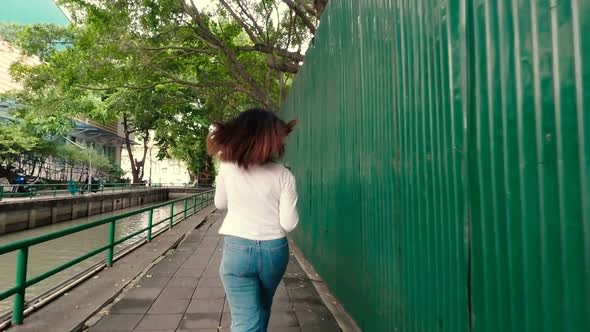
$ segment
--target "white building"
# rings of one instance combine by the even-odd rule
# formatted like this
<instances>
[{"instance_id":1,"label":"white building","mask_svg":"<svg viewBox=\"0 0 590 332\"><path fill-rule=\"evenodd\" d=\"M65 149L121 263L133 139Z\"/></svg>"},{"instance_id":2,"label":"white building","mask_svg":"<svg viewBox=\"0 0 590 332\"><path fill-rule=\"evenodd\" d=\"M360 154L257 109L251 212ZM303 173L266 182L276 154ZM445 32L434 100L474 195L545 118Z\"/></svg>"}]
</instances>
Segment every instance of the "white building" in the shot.
<instances>
[{"instance_id":1,"label":"white building","mask_svg":"<svg viewBox=\"0 0 590 332\"><path fill-rule=\"evenodd\" d=\"M190 175L184 162L177 160L170 159L158 160L157 156L159 151L158 147L153 142L149 142L150 146L148 150L145 162L144 180L154 184L171 184L180 185L190 183ZM132 179L132 176L130 160L126 149L123 149L121 161L122 159L121 167L126 173L127 178ZM135 159L140 159L143 155L144 150L143 146L143 142L137 142L133 147L133 154Z\"/></svg>"}]
</instances>

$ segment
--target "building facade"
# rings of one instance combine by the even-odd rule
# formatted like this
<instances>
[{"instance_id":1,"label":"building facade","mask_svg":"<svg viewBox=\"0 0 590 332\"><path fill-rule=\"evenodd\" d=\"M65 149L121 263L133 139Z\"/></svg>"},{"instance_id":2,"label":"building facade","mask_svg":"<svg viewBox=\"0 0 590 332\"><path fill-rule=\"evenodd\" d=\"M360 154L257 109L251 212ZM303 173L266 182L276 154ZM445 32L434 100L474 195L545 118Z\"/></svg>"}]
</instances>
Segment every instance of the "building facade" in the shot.
<instances>
[{"instance_id":1,"label":"building facade","mask_svg":"<svg viewBox=\"0 0 590 332\"><path fill-rule=\"evenodd\" d=\"M182 185L190 183L191 179L190 175L184 162L178 160L170 159L158 160L157 157L159 150L152 140L149 144L147 155L145 160L144 181L151 183ZM133 179L130 161L127 150L123 148L121 161L122 159L121 167L126 173L126 178ZM143 155L144 150L143 143L138 142L132 147L134 158L139 160Z\"/></svg>"}]
</instances>

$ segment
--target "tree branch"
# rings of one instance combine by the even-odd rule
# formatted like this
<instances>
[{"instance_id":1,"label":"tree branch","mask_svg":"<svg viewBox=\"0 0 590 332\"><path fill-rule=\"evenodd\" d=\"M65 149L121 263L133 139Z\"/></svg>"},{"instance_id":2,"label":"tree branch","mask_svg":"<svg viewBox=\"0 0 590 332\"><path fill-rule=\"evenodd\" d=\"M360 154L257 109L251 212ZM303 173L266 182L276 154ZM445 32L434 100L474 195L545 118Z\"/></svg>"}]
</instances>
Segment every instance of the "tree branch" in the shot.
<instances>
[{"instance_id":1,"label":"tree branch","mask_svg":"<svg viewBox=\"0 0 590 332\"><path fill-rule=\"evenodd\" d=\"M328 4L329 0L314 0L314 6L317 13L316 17L319 19L320 19L324 11Z\"/></svg>"},{"instance_id":2,"label":"tree branch","mask_svg":"<svg viewBox=\"0 0 590 332\"><path fill-rule=\"evenodd\" d=\"M237 50L247 52L255 51L273 55L277 55L282 57L287 58L295 62L302 62L305 56L298 52L294 52L264 44L255 44L254 46L248 47L239 47Z\"/></svg>"},{"instance_id":3,"label":"tree branch","mask_svg":"<svg viewBox=\"0 0 590 332\"><path fill-rule=\"evenodd\" d=\"M252 24L257 31L259 36L265 35L264 34L264 33L260 26L258 24L256 20L244 6L241 0L237 0L238 5L243 13L249 18L252 23Z\"/></svg>"},{"instance_id":4,"label":"tree branch","mask_svg":"<svg viewBox=\"0 0 590 332\"><path fill-rule=\"evenodd\" d=\"M81 85L75 85L74 87L86 90L99 91L107 91L115 89L120 89L143 90L152 89L155 87L159 85L163 85L172 83L176 83L174 81L170 80L171 81L167 81L157 82L150 85L140 86L128 85L124 85L105 87L96 87Z\"/></svg>"},{"instance_id":5,"label":"tree branch","mask_svg":"<svg viewBox=\"0 0 590 332\"><path fill-rule=\"evenodd\" d=\"M290 63L286 61L277 61L274 57L270 57L267 59L267 63L269 67L278 71L287 73L296 74L297 74L299 70L299 66L292 63Z\"/></svg>"},{"instance_id":6,"label":"tree branch","mask_svg":"<svg viewBox=\"0 0 590 332\"><path fill-rule=\"evenodd\" d=\"M220 50L225 55L230 72L233 77L248 84L250 93L249 94L266 107L275 110L277 107L271 97L263 91L254 78L250 75L239 61L233 50L225 43L212 33L212 32L205 22L201 14L195 5L194 0L190 0L190 5L184 0L179 0L189 15L197 25L195 32L206 42Z\"/></svg>"},{"instance_id":7,"label":"tree branch","mask_svg":"<svg viewBox=\"0 0 590 332\"><path fill-rule=\"evenodd\" d=\"M149 51L155 51L176 50L181 50L186 52L195 53L206 54L215 55L216 53L210 50L204 49L195 48L187 47L167 46L166 47L148 48L139 48L140 50Z\"/></svg>"},{"instance_id":8,"label":"tree branch","mask_svg":"<svg viewBox=\"0 0 590 332\"><path fill-rule=\"evenodd\" d=\"M238 24L242 27L253 43L255 43L259 42L259 37L257 37L251 27L240 17L237 14L229 4L229 3L224 0L219 0L224 8L226 9ZM255 26L254 29L259 30Z\"/></svg>"},{"instance_id":9,"label":"tree branch","mask_svg":"<svg viewBox=\"0 0 590 332\"><path fill-rule=\"evenodd\" d=\"M296 13L298 17L299 17L308 28L310 30L311 34L315 34L316 30L316 26L312 23L308 16L301 7L300 7L292 0L282 0L290 9Z\"/></svg>"},{"instance_id":10,"label":"tree branch","mask_svg":"<svg viewBox=\"0 0 590 332\"><path fill-rule=\"evenodd\" d=\"M319 17L316 10L310 5L308 4L303 0L296 0L298 4L304 8L307 12L308 14L313 16L314 17L319 18Z\"/></svg>"}]
</instances>

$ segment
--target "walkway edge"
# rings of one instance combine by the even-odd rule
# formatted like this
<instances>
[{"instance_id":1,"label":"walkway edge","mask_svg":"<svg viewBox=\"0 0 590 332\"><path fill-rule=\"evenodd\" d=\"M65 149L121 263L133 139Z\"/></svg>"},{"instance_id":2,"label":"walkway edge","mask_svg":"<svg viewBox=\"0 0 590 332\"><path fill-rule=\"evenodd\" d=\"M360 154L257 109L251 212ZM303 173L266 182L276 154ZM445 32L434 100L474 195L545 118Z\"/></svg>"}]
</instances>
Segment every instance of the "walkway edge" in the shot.
<instances>
[{"instance_id":1,"label":"walkway edge","mask_svg":"<svg viewBox=\"0 0 590 332\"><path fill-rule=\"evenodd\" d=\"M314 267L308 262L303 253L297 245L295 241L289 238L289 244L292 251L299 264L307 275L319 294L322 300L334 317L343 332L362 332L355 321L328 288L326 284L316 271Z\"/></svg>"},{"instance_id":2,"label":"walkway edge","mask_svg":"<svg viewBox=\"0 0 590 332\"><path fill-rule=\"evenodd\" d=\"M80 323L89 319L107 305L133 280L150 264L164 254L189 232L201 223L216 209L212 205L198 212L186 221L178 224L173 229L163 233L151 242L121 258L119 263L108 269L101 271L98 275L82 284L68 293L26 318L23 325L11 327L8 331L12 332L47 331L75 331L81 327Z\"/></svg>"}]
</instances>

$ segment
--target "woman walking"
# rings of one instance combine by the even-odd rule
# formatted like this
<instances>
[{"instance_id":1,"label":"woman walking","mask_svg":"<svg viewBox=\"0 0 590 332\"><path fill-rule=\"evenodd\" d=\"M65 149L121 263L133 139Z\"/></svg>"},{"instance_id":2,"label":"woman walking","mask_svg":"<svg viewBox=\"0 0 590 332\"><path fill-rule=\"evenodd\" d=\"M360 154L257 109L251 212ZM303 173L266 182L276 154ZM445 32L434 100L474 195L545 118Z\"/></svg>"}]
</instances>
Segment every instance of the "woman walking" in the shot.
<instances>
[{"instance_id":1,"label":"woman walking","mask_svg":"<svg viewBox=\"0 0 590 332\"><path fill-rule=\"evenodd\" d=\"M210 154L222 159L216 182L215 204L218 209L228 209L227 215L220 230L220 234L224 235L224 249L220 273L230 307L232 319L231 332L263 332L267 330L274 294L285 272L289 258L289 249L286 234L294 229L298 223L298 214L296 209L297 197L295 179L289 170L275 161L284 155L284 140L293 129L295 121L287 123L280 119L272 112L260 109L250 109L229 122L218 124L208 138L208 149Z\"/></svg>"}]
</instances>

